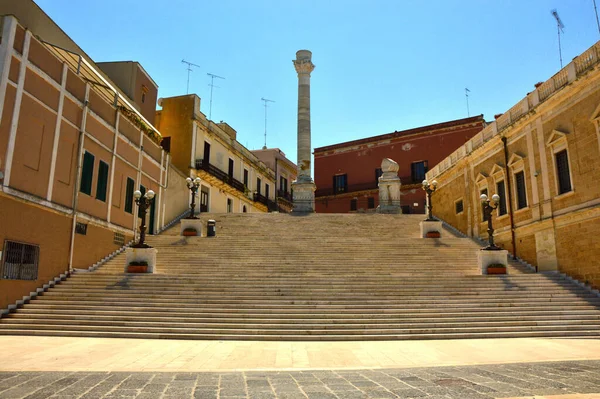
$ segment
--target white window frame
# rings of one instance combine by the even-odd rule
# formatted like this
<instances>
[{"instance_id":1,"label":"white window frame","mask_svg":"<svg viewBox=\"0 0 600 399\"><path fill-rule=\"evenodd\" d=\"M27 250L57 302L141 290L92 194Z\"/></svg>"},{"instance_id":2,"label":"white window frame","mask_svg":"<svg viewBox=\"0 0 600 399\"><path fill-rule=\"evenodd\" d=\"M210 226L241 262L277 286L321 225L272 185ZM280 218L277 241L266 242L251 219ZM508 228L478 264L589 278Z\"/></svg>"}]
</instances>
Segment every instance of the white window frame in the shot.
<instances>
[{"instance_id":1,"label":"white window frame","mask_svg":"<svg viewBox=\"0 0 600 399\"><path fill-rule=\"evenodd\" d=\"M552 156L554 179L554 198L562 198L566 196L571 195L575 192L575 188L572 173L572 164L568 145L567 134L554 129L545 145L550 149ZM559 191L559 177L556 159L556 153L566 150L568 164L569 166L569 177L571 185L571 191L560 194Z\"/></svg>"},{"instance_id":2,"label":"white window frame","mask_svg":"<svg viewBox=\"0 0 600 399\"><path fill-rule=\"evenodd\" d=\"M484 217L480 198L482 190L487 190L488 196L489 197L491 196L489 188L488 180L488 176L482 173L479 173L475 180L476 185L478 189L477 194L477 200L478 212L477 210L479 224L488 222L483 219Z\"/></svg>"},{"instance_id":3,"label":"white window frame","mask_svg":"<svg viewBox=\"0 0 600 399\"><path fill-rule=\"evenodd\" d=\"M500 195L497 191L497 186L499 182L504 182L504 195L507 209L505 215L500 215L500 206L497 207L496 211L496 218L498 219L502 218L507 217L509 213L508 194L508 190L506 176L504 168L499 164L494 164L490 173L493 181L494 193Z\"/></svg>"},{"instance_id":4,"label":"white window frame","mask_svg":"<svg viewBox=\"0 0 600 399\"><path fill-rule=\"evenodd\" d=\"M508 165L510 169L511 173L512 187L513 201L513 205L514 213L521 212L530 209L530 200L528 192L527 181L527 175L525 165L525 156L515 153L513 153L509 160ZM519 208L518 199L518 191L516 173L523 172L524 177L525 191L524 189L525 195L526 206L522 208Z\"/></svg>"}]
</instances>

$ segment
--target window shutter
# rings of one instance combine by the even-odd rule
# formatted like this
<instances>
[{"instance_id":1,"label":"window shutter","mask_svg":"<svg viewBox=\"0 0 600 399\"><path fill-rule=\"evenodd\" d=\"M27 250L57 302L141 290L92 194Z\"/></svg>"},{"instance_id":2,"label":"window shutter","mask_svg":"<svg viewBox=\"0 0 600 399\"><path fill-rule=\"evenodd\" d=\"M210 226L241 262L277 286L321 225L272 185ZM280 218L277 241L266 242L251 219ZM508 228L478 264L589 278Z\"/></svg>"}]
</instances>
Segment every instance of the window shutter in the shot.
<instances>
[{"instance_id":1,"label":"window shutter","mask_svg":"<svg viewBox=\"0 0 600 399\"><path fill-rule=\"evenodd\" d=\"M563 194L572 190L569 167L567 152L565 149L555 154L556 159L557 171L558 176L559 194Z\"/></svg>"},{"instance_id":2,"label":"window shutter","mask_svg":"<svg viewBox=\"0 0 600 399\"><path fill-rule=\"evenodd\" d=\"M94 155L86 151L84 155L83 162L81 181L80 188L80 192L84 193L91 196L93 175L94 163Z\"/></svg>"},{"instance_id":3,"label":"window shutter","mask_svg":"<svg viewBox=\"0 0 600 399\"><path fill-rule=\"evenodd\" d=\"M99 163L98 179L97 183L96 196L97 200L106 201L107 185L108 179L109 165L101 160Z\"/></svg>"},{"instance_id":4,"label":"window shutter","mask_svg":"<svg viewBox=\"0 0 600 399\"><path fill-rule=\"evenodd\" d=\"M131 215L133 208L133 200L134 184L134 180L130 178L127 178L126 192L125 203L125 212L130 213Z\"/></svg>"}]
</instances>

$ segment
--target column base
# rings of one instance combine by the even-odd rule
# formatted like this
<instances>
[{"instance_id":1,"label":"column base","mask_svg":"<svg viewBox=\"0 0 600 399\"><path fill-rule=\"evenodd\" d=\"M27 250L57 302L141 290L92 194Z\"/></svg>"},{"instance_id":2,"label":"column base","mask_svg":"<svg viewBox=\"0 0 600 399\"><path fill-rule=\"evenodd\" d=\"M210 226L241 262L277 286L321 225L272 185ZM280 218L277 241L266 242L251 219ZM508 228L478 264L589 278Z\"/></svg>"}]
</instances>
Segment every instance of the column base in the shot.
<instances>
[{"instance_id":1,"label":"column base","mask_svg":"<svg viewBox=\"0 0 600 399\"><path fill-rule=\"evenodd\" d=\"M315 194L316 186L312 180L308 181L300 181L293 182L291 186L293 191L293 208L292 212L299 213L311 213L315 211Z\"/></svg>"}]
</instances>

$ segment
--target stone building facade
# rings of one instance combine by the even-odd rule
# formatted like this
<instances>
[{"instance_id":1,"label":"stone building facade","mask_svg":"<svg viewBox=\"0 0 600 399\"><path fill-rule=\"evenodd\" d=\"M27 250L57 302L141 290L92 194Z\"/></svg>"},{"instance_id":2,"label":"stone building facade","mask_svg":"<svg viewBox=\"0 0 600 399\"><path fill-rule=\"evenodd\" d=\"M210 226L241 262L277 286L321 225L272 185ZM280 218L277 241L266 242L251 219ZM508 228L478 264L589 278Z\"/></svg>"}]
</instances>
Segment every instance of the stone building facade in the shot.
<instances>
[{"instance_id":1,"label":"stone building facade","mask_svg":"<svg viewBox=\"0 0 600 399\"><path fill-rule=\"evenodd\" d=\"M337 144L314 149L314 170L316 187L316 212L325 213L345 213L355 211L375 211L379 203L378 179L381 175L381 163L383 159L389 158L398 163L402 186L401 197L401 205L403 213L425 213L425 195L420 185L429 167L435 165L485 127L483 115L457 120Z\"/></svg>"},{"instance_id":2,"label":"stone building facade","mask_svg":"<svg viewBox=\"0 0 600 399\"><path fill-rule=\"evenodd\" d=\"M172 170L168 154L159 145L161 136L148 119L142 112L144 107L126 94L31 0L0 2L1 20L0 77L0 309L16 301L60 274L79 268L87 268L131 240L140 220L133 196L135 189L156 191L156 197L148 217L149 233L154 233L187 208L176 201L166 205L168 187L170 196L186 195L187 190L176 193L178 185L170 179L184 179ZM156 97L156 84L146 83L146 95L149 101ZM140 68L136 73L145 74Z\"/></svg>"},{"instance_id":3,"label":"stone building facade","mask_svg":"<svg viewBox=\"0 0 600 399\"><path fill-rule=\"evenodd\" d=\"M427 173L427 178L438 180L438 188L432 197L434 215L454 226L469 236L487 238L486 224L483 220L479 196L483 193L500 195L501 203L493 216L496 243L533 265L540 271L559 271L600 288L600 189L597 183L600 179L600 41L545 82L538 84L533 91Z\"/></svg>"},{"instance_id":4,"label":"stone building facade","mask_svg":"<svg viewBox=\"0 0 600 399\"><path fill-rule=\"evenodd\" d=\"M291 212L293 208L292 183L297 179L297 166L290 160L286 156L279 148L264 148L260 150L252 150L253 154L268 167L275 172L276 196L275 201L277 206L277 210L281 212Z\"/></svg>"},{"instance_id":5,"label":"stone building facade","mask_svg":"<svg viewBox=\"0 0 600 399\"><path fill-rule=\"evenodd\" d=\"M276 185L274 171L268 167L255 155L236 140L237 132L225 122L216 123L208 119L200 110L200 98L194 94L159 99L159 105L162 109L156 112L156 126L164 136L163 145L171 154L173 164L182 172L193 177L199 176L202 180L202 185L198 192L199 198L199 211L216 213L265 212L275 208Z\"/></svg>"}]
</instances>

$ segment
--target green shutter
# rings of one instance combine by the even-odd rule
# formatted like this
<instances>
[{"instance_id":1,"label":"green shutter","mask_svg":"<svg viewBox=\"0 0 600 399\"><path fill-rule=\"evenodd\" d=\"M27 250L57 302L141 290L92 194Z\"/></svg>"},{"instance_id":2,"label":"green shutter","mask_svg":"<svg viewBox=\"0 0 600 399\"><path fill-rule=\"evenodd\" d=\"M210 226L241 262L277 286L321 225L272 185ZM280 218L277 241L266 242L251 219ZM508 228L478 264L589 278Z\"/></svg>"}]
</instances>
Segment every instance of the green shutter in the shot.
<instances>
[{"instance_id":1,"label":"green shutter","mask_svg":"<svg viewBox=\"0 0 600 399\"><path fill-rule=\"evenodd\" d=\"M108 180L109 165L101 160L99 163L98 179L97 183L96 196L97 200L106 201L107 186Z\"/></svg>"},{"instance_id":2,"label":"green shutter","mask_svg":"<svg viewBox=\"0 0 600 399\"><path fill-rule=\"evenodd\" d=\"M133 208L133 201L134 185L135 183L133 179L129 178L127 178L126 192L125 203L125 212L130 213L131 215Z\"/></svg>"},{"instance_id":3,"label":"green shutter","mask_svg":"<svg viewBox=\"0 0 600 399\"><path fill-rule=\"evenodd\" d=\"M94 155L86 151L84 155L83 162L81 181L80 188L80 192L84 193L91 196L93 175L94 163Z\"/></svg>"}]
</instances>

